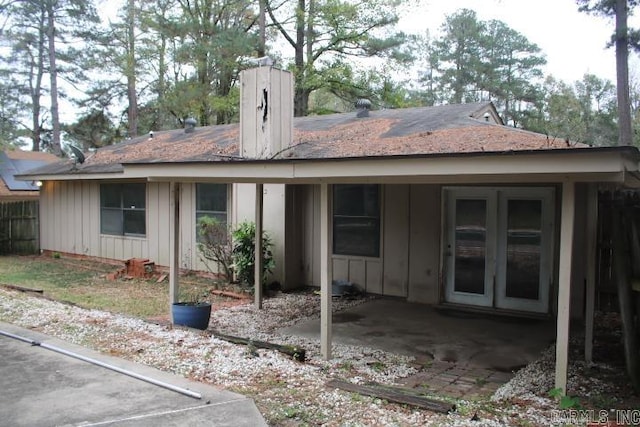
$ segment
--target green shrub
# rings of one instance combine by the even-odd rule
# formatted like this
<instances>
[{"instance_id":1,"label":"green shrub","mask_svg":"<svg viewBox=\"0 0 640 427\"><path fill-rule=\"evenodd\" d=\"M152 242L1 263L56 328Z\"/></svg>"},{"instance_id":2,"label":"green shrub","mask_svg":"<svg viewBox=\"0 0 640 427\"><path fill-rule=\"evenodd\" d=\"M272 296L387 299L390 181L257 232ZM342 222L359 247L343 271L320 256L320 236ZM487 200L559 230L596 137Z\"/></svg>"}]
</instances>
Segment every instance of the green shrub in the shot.
<instances>
[{"instance_id":1,"label":"green shrub","mask_svg":"<svg viewBox=\"0 0 640 427\"><path fill-rule=\"evenodd\" d=\"M251 222L241 222L232 233L233 243L233 267L240 283L252 286L254 285L255 265L255 223ZM267 233L263 231L262 238L262 253L263 285L266 280L266 276L271 273L275 264L272 252L273 243Z\"/></svg>"}]
</instances>

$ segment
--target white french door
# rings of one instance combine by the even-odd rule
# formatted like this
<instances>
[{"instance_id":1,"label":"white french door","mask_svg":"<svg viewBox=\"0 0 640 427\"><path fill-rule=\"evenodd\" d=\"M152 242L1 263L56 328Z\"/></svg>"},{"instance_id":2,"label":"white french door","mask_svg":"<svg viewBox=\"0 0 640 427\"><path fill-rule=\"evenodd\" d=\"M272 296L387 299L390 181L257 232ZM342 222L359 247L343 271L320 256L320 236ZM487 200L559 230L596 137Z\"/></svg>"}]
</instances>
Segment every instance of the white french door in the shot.
<instances>
[{"instance_id":1,"label":"white french door","mask_svg":"<svg viewBox=\"0 0 640 427\"><path fill-rule=\"evenodd\" d=\"M543 313L548 311L549 291L552 269L554 188L509 188L453 187L445 189L446 217L447 222L443 245L446 284L445 289L445 298L447 302Z\"/></svg>"}]
</instances>

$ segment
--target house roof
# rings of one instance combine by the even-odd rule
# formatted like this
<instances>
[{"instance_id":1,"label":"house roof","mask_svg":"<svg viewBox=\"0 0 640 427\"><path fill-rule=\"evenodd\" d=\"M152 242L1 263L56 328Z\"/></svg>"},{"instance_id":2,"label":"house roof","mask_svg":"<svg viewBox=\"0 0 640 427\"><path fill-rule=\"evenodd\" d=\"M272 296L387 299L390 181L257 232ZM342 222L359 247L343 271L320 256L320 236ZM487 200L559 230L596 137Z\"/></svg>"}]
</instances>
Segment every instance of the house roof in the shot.
<instances>
[{"instance_id":1,"label":"house roof","mask_svg":"<svg viewBox=\"0 0 640 427\"><path fill-rule=\"evenodd\" d=\"M415 108L371 111L368 117L358 118L355 112L295 118L292 144L271 158L260 161L358 159L364 158L411 157L481 154L491 154L585 150L588 146L503 125L492 103L473 103ZM104 147L87 156L84 164L75 164L69 160L42 167L28 174L42 176L88 174L107 174L123 172L126 165L140 165L256 161L239 155L239 124L197 127L192 133L181 130L155 132L152 137L144 135L115 145Z\"/></svg>"},{"instance_id":2,"label":"house roof","mask_svg":"<svg viewBox=\"0 0 640 427\"><path fill-rule=\"evenodd\" d=\"M0 152L0 195L3 199L10 198L22 198L32 196L37 196L38 191L38 187L29 181L22 181L15 179L15 176L26 173L33 169L55 162L59 160L55 155L49 153L25 151L16 149Z\"/></svg>"}]
</instances>

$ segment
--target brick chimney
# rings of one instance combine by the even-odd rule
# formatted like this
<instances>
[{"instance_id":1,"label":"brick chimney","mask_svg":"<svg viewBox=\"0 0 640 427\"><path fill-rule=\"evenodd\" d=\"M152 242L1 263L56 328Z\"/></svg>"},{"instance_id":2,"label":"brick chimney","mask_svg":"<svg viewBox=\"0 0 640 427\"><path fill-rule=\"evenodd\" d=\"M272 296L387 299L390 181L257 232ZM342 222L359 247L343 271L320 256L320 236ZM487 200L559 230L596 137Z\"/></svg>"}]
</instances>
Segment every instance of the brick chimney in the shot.
<instances>
[{"instance_id":1,"label":"brick chimney","mask_svg":"<svg viewBox=\"0 0 640 427\"><path fill-rule=\"evenodd\" d=\"M294 83L292 73L267 66L262 66L242 71L240 75L241 86L240 91L240 153L242 157L262 159L272 158L291 145L293 130L293 99Z\"/></svg>"}]
</instances>

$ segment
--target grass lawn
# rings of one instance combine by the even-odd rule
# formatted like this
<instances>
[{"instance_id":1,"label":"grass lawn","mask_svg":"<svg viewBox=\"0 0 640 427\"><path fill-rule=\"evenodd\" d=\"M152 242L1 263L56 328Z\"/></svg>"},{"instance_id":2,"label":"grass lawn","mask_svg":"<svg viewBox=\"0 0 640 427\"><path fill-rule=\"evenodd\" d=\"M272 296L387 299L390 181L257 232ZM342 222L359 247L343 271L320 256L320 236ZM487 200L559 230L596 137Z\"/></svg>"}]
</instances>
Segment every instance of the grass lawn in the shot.
<instances>
[{"instance_id":1,"label":"grass lawn","mask_svg":"<svg viewBox=\"0 0 640 427\"><path fill-rule=\"evenodd\" d=\"M57 258L45 256L0 256L0 285L14 285L43 291L45 296L56 300L70 302L85 308L109 311L144 318L151 318L168 316L169 297L168 278L157 284L157 278L147 280L131 279L108 280L105 275L118 270L119 266L95 261L71 258ZM205 295L213 288L214 280L193 275L181 278L180 287L181 300L190 299L194 294ZM221 298L210 295L214 298Z\"/></svg>"}]
</instances>

